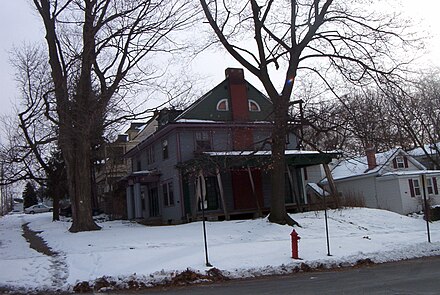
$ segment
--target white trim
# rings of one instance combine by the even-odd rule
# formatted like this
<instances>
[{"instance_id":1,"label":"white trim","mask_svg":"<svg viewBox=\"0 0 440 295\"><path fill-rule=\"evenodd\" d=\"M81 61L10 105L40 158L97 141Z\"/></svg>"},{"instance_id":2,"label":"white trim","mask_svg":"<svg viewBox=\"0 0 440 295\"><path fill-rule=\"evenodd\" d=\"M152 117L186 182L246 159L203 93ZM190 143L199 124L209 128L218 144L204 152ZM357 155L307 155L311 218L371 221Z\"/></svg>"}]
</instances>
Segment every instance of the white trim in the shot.
<instances>
[{"instance_id":1,"label":"white trim","mask_svg":"<svg viewBox=\"0 0 440 295\"><path fill-rule=\"evenodd\" d=\"M229 99L225 98L223 99L222 99L217 103L216 110L219 111L229 111L229 105L228 100ZM222 104L224 101L225 103L226 108L225 109L221 109L219 108L220 104Z\"/></svg>"},{"instance_id":2,"label":"white trim","mask_svg":"<svg viewBox=\"0 0 440 295\"><path fill-rule=\"evenodd\" d=\"M252 99L248 99L248 108L250 112L261 112L261 108L259 104L256 101ZM257 108L257 110L253 110L251 106L251 104L254 104Z\"/></svg>"}]
</instances>

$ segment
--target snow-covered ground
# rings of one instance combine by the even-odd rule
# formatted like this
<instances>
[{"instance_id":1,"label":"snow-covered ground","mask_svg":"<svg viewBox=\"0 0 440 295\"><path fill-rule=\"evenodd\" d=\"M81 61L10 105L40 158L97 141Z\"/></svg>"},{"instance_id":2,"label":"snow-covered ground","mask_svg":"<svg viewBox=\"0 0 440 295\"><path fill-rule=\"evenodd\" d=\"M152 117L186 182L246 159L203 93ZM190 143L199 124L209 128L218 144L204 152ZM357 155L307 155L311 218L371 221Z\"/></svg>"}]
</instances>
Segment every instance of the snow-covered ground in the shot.
<instances>
[{"instance_id":1,"label":"snow-covered ground","mask_svg":"<svg viewBox=\"0 0 440 295\"><path fill-rule=\"evenodd\" d=\"M70 290L78 281L92 281L103 276L121 284L133 279L148 285L167 279L188 268L203 273L209 269L205 265L205 259L202 226L202 222L171 226L151 227L125 221L109 221L100 223L102 230L93 232L71 233L67 231L71 223L64 221L52 222L50 212L36 215L13 214L0 218L0 286L23 290ZM430 223L432 244L427 242L426 223L421 217L408 217L382 210L354 208L328 211L331 256L327 256L324 211L295 214L291 216L303 226L296 229L301 239L299 245L299 255L302 260L291 259L290 235L293 227L270 224L266 219L214 222L207 222L209 262L229 277L249 277L259 275L290 272L304 263L312 267L335 267L353 265L359 260L368 258L377 263L440 254L440 222ZM22 224L29 222L30 229L37 232L58 255L52 257L41 254L29 248L29 244L22 236Z\"/></svg>"}]
</instances>

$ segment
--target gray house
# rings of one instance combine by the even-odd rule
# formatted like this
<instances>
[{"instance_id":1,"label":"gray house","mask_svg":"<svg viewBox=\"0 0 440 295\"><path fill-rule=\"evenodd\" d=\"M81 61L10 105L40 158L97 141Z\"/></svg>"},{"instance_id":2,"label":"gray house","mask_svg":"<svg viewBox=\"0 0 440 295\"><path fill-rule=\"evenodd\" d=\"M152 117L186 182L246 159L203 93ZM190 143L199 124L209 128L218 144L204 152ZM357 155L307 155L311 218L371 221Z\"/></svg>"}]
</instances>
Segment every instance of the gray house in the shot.
<instances>
[{"instance_id":1,"label":"gray house","mask_svg":"<svg viewBox=\"0 0 440 295\"><path fill-rule=\"evenodd\" d=\"M272 102L244 79L243 69L228 68L226 72L226 79L183 111L175 110L163 110L157 114L157 129L139 143L125 155L131 159L131 171L127 178L127 213L129 219L143 219L152 223L179 223L199 219L203 205L209 219L216 220L251 217L269 212L271 191L270 180L270 138L272 127L271 119L273 107ZM330 162L333 155L311 151L301 151L297 149L298 141L293 130L286 139L286 156L288 164L286 171L286 205L288 209L298 210L307 203L304 187L303 167Z\"/></svg>"},{"instance_id":2,"label":"gray house","mask_svg":"<svg viewBox=\"0 0 440 295\"><path fill-rule=\"evenodd\" d=\"M372 150L367 151L366 156L353 158L340 161L332 168L332 174L338 191L348 204L356 200L361 200L366 207L384 209L403 214L421 211L423 207L423 191L425 190L426 196L432 206L440 203L440 196L438 186L438 180L440 176L440 171L436 170L427 170L425 166L420 163L416 159L400 148L396 148L386 152L380 153L376 153Z\"/></svg>"}]
</instances>

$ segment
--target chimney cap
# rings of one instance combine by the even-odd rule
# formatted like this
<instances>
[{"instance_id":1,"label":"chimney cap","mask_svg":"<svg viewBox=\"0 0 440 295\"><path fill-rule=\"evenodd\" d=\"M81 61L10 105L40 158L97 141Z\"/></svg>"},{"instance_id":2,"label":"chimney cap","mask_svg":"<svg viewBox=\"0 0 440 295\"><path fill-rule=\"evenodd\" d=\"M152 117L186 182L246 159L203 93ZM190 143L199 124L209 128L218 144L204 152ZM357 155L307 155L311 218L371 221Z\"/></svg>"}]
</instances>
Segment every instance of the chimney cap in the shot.
<instances>
[{"instance_id":1,"label":"chimney cap","mask_svg":"<svg viewBox=\"0 0 440 295\"><path fill-rule=\"evenodd\" d=\"M244 72L242 68L227 68L225 71L225 77L228 78L229 78L230 82L235 84L238 83L244 83Z\"/></svg>"}]
</instances>

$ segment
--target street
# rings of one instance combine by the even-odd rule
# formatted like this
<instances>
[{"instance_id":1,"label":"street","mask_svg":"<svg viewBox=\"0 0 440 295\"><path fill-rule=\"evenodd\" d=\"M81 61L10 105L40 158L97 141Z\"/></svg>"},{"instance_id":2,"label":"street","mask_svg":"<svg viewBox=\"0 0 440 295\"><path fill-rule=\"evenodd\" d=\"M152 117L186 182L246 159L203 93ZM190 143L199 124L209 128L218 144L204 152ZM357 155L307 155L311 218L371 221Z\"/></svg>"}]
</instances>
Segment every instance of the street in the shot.
<instances>
[{"instance_id":1,"label":"street","mask_svg":"<svg viewBox=\"0 0 440 295\"><path fill-rule=\"evenodd\" d=\"M180 295L189 294L193 295L204 294L238 294L242 295L249 294L440 294L440 257L425 258L400 262L382 264L365 267L332 271L314 272L295 274L287 276L274 276L255 279L237 280L219 284L198 285L187 287L147 290L135 292L117 292L111 294L157 294Z\"/></svg>"}]
</instances>

